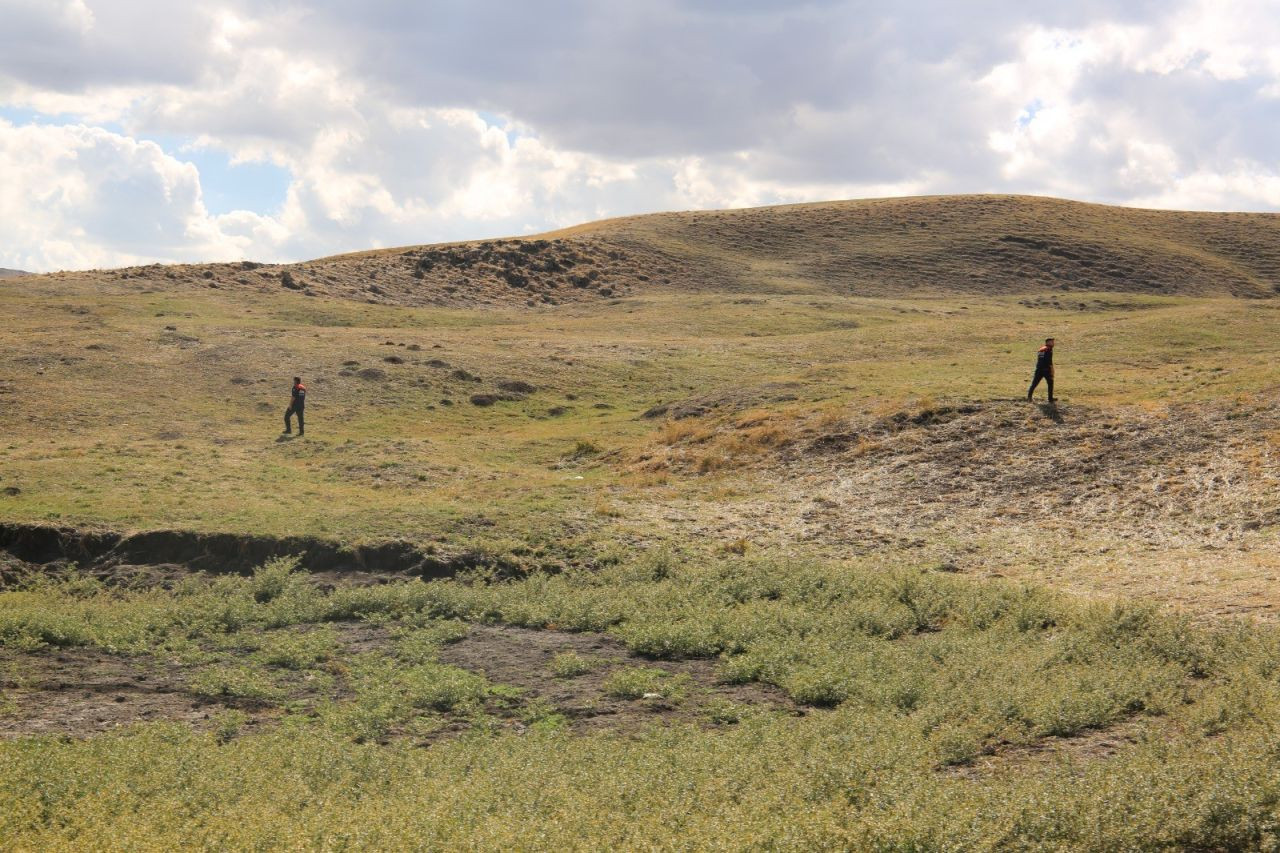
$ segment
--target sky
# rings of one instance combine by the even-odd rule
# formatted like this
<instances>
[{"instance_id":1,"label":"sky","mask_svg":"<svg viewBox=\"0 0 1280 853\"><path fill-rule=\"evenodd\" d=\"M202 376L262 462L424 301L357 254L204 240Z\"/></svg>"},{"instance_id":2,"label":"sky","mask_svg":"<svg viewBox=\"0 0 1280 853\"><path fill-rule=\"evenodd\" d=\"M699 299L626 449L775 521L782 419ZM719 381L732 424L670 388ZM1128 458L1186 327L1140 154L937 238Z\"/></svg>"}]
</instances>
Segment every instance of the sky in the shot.
<instances>
[{"instance_id":1,"label":"sky","mask_svg":"<svg viewBox=\"0 0 1280 853\"><path fill-rule=\"evenodd\" d=\"M814 0L807 2L683 0L201 0L0 0L0 267L45 271L163 262L232 260L291 261L368 248L531 233L616 215L852 198L945 193L1027 193L1134 206L1206 210L1280 211L1280 0L1054 0Z\"/></svg>"}]
</instances>

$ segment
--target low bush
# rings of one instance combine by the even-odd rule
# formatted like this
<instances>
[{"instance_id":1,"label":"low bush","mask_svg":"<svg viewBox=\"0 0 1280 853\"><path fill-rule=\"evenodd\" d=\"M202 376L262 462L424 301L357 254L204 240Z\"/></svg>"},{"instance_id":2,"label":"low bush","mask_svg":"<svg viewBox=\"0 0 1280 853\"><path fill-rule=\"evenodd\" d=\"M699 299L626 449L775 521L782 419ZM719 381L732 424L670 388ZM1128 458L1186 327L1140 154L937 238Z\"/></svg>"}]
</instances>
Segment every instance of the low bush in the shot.
<instances>
[{"instance_id":1,"label":"low bush","mask_svg":"<svg viewBox=\"0 0 1280 853\"><path fill-rule=\"evenodd\" d=\"M687 688L690 681L687 675L673 675L660 668L628 667L612 672L604 683L603 688L606 695L624 699L639 699L649 697L669 699L681 696Z\"/></svg>"},{"instance_id":2,"label":"low bush","mask_svg":"<svg viewBox=\"0 0 1280 853\"><path fill-rule=\"evenodd\" d=\"M555 655L549 667L556 677L565 678L573 678L586 674L598 666L598 662L574 652L564 652Z\"/></svg>"},{"instance_id":3,"label":"low bush","mask_svg":"<svg viewBox=\"0 0 1280 853\"><path fill-rule=\"evenodd\" d=\"M216 665L197 672L188 680L188 688L194 693L212 698L228 698L269 701L281 698L284 693L272 681L268 675L258 670L246 666L226 665Z\"/></svg>"}]
</instances>

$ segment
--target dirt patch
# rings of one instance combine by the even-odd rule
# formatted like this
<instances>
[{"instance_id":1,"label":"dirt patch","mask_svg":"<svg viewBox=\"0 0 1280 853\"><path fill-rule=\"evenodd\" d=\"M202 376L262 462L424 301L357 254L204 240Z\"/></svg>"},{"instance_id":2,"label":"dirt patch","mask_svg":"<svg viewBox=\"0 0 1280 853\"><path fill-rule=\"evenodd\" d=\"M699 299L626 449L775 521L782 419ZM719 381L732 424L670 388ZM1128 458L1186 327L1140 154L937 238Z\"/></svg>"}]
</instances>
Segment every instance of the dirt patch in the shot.
<instances>
[{"instance_id":1,"label":"dirt patch","mask_svg":"<svg viewBox=\"0 0 1280 853\"><path fill-rule=\"evenodd\" d=\"M484 674L492 682L516 686L526 691L526 698L544 700L570 720L576 729L634 729L657 721L666 722L705 719L717 702L749 707L781 709L799 714L799 709L780 691L762 684L728 685L719 683L713 660L653 661L630 653L623 643L605 635L497 626L473 625L466 639L443 648L440 661ZM688 688L680 698L619 699L606 695L605 685L611 675L627 667L657 667L676 677L688 676ZM589 669L574 677L556 677L551 665L558 654L575 653L589 663Z\"/></svg>"},{"instance_id":2,"label":"dirt patch","mask_svg":"<svg viewBox=\"0 0 1280 853\"><path fill-rule=\"evenodd\" d=\"M1063 406L1015 401L978 401L935 406L881 416L850 414L831 423L792 425L785 439L742 459L741 466L782 473L786 478L827 476L864 509L881 508L896 515L909 506L914 516L966 510L992 518L1069 520L1096 527L1113 526L1118 519L1129 520L1131 535L1141 535L1146 527L1177 529L1198 544L1280 524L1280 409L1274 400L1262 399L1225 405L1185 404L1162 408ZM677 439L676 445L717 446L757 428L755 422L737 424L722 418L708 418L698 432ZM813 512L845 515L850 501L824 498Z\"/></svg>"},{"instance_id":3,"label":"dirt patch","mask_svg":"<svg viewBox=\"0 0 1280 853\"><path fill-rule=\"evenodd\" d=\"M1092 596L1136 597L1175 605L1205 617L1247 616L1269 619L1280 617L1275 581L1280 564L1280 401L1273 392L1231 402L1182 404L1165 407L1030 404L1024 400L963 401L887 415L852 412L788 424L788 442L750 447L752 452L735 459L735 497L715 502L653 493L627 503L630 523L662 525L692 539L761 548L803 546L837 558L891 552L921 567L947 565L954 571L984 577L1003 576L1049 585ZM756 428L713 417L673 445L656 433L653 457L669 471L699 477L696 460Z\"/></svg>"},{"instance_id":4,"label":"dirt patch","mask_svg":"<svg viewBox=\"0 0 1280 853\"><path fill-rule=\"evenodd\" d=\"M0 652L0 692L4 698L0 710L0 738L53 734L87 736L138 723L157 721L181 722L203 729L221 712L234 708L246 714L251 726L259 724L275 713L261 703L230 700L218 701L192 694L185 683L190 668L145 656L122 656L95 649L77 648L22 655Z\"/></svg>"},{"instance_id":5,"label":"dirt patch","mask_svg":"<svg viewBox=\"0 0 1280 853\"><path fill-rule=\"evenodd\" d=\"M606 636L472 624L466 637L441 649L439 661L483 675L491 684L519 689L488 700L485 710L512 729L523 730L528 708L535 705L562 715L574 730L635 730L649 725L685 721L728 722L752 708L802 713L779 690L759 685L730 686L719 684L711 661L664 661L658 664L632 654L619 642ZM123 655L92 648L50 649L32 653L0 652L0 738L40 735L89 736L142 722L171 721L208 729L226 711L235 710L243 714L242 731L268 725L282 714L285 705L304 713L323 702L347 700L353 696L342 661L355 654L393 651L392 635L387 628L363 623L336 624L341 648L325 668L332 677L319 689L306 674L275 670L273 680L279 695L269 700L202 695L190 686L202 667L146 655ZM606 694L608 676L626 667L660 667L683 686L674 695L623 700ZM572 653L584 662L585 671L572 677L558 677L551 668L556 655ZM428 740L467 731L474 723L468 716L446 714L441 726ZM220 663L233 665L250 655L249 650L220 650ZM315 626L299 626L287 631L305 634Z\"/></svg>"},{"instance_id":6,"label":"dirt patch","mask_svg":"<svg viewBox=\"0 0 1280 853\"><path fill-rule=\"evenodd\" d=\"M201 729L213 726L224 712L235 710L241 714L240 732L270 724L282 714L286 703L295 711L313 709L321 700L340 700L352 696L339 665L331 668L337 677L320 689L304 674L275 669L273 681L282 694L273 700L204 694L191 685L202 666L145 654L126 655L95 648L54 648L32 653L0 652L0 738L50 734L84 737L139 723L162 721L184 723ZM349 654L388 648L390 641L387 629L363 623L338 624L342 651ZM220 662L234 664L249 652L223 649ZM288 633L307 633L314 626L295 626Z\"/></svg>"},{"instance_id":7,"label":"dirt patch","mask_svg":"<svg viewBox=\"0 0 1280 853\"><path fill-rule=\"evenodd\" d=\"M1202 539L1280 523L1280 448L1266 437L1280 428L1280 417L1274 405L1238 406L1182 405L1160 410L1035 406L1020 401L971 404L896 415L856 432L872 442L835 462L850 475L865 471L911 502L970 508L1003 517L1071 518L1092 524L1124 518L1146 525L1175 525ZM819 436L814 449L830 449ZM789 464L804 466L803 453Z\"/></svg>"}]
</instances>

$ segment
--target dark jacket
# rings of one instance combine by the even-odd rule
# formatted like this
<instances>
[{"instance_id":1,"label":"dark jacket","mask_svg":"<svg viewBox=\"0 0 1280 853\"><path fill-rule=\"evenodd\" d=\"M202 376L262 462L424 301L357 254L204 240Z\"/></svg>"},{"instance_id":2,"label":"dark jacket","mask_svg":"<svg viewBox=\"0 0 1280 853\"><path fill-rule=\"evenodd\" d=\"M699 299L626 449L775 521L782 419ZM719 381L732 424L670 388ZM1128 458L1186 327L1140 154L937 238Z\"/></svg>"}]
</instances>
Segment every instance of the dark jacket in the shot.
<instances>
[{"instance_id":1,"label":"dark jacket","mask_svg":"<svg viewBox=\"0 0 1280 853\"><path fill-rule=\"evenodd\" d=\"M297 383L292 387L291 394L291 406L295 409L303 408L305 406L306 388L302 383Z\"/></svg>"},{"instance_id":2,"label":"dark jacket","mask_svg":"<svg viewBox=\"0 0 1280 853\"><path fill-rule=\"evenodd\" d=\"M1053 375L1053 349L1046 345L1039 348L1037 358L1035 370L1037 374L1048 376Z\"/></svg>"}]
</instances>

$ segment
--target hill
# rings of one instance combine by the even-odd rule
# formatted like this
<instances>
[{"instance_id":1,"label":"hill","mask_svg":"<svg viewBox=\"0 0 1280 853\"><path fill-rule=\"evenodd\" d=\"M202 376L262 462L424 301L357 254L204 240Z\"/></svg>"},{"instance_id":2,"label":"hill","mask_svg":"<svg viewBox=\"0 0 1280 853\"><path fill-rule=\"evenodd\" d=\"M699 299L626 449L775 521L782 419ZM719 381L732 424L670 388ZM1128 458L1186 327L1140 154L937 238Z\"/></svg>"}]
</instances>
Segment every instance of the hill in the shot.
<instances>
[{"instance_id":1,"label":"hill","mask_svg":"<svg viewBox=\"0 0 1280 853\"><path fill-rule=\"evenodd\" d=\"M32 274L25 271L13 269L0 268L0 279L14 278L24 276L30 275Z\"/></svg>"},{"instance_id":2,"label":"hill","mask_svg":"<svg viewBox=\"0 0 1280 853\"><path fill-rule=\"evenodd\" d=\"M1006 294L1056 291L1271 297L1280 292L1280 214L1202 213L1132 209L1036 197L1004 196L940 196L819 203L734 210L655 214L600 221L538 236L367 251L281 266L252 263L136 267L87 275L134 283L284 290L388 305L475 307L553 306L655 291L725 292L899 297L950 294Z\"/></svg>"}]
</instances>

